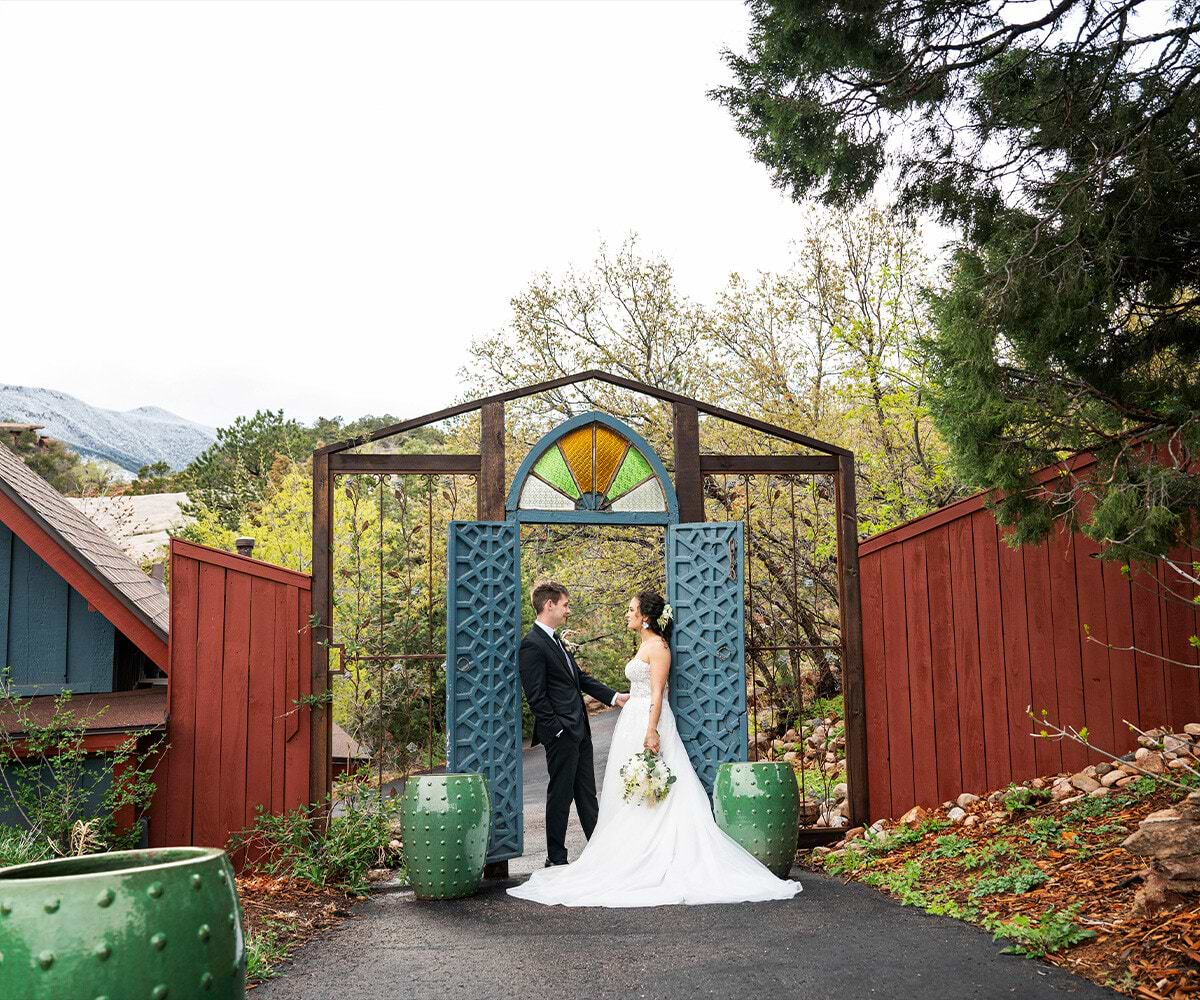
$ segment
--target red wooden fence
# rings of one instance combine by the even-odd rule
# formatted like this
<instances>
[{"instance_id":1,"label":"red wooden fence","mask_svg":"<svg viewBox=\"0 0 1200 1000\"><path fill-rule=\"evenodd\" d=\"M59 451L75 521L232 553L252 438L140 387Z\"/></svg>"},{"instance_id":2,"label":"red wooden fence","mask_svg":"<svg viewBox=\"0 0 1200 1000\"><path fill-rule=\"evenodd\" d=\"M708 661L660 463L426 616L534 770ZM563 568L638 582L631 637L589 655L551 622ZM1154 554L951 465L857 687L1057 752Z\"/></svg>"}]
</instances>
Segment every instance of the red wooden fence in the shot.
<instances>
[{"instance_id":1,"label":"red wooden fence","mask_svg":"<svg viewBox=\"0 0 1200 1000\"><path fill-rule=\"evenodd\" d=\"M153 846L191 844L223 847L230 835L253 821L257 806L278 814L309 801L310 710L294 703L310 691L310 577L272 565L174 539L170 551L170 607L168 752L156 771L157 790L151 812L150 839Z\"/></svg>"},{"instance_id":2,"label":"red wooden fence","mask_svg":"<svg viewBox=\"0 0 1200 1000\"><path fill-rule=\"evenodd\" d=\"M1004 541L981 493L860 543L870 817L898 816L915 804L936 805L964 791L980 792L1001 787L1008 782L1080 767L1103 758L1076 744L1035 739L1027 705L1062 724L1087 727L1093 744L1120 754L1136 747L1136 737L1122 722L1126 719L1144 729L1200 721L1200 670L1165 662L1160 656L1196 665L1198 657L1188 640L1200 630L1200 609L1186 604L1197 592L1161 569L1123 574L1119 564L1094 559L1098 546L1083 536L1061 530L1043 544L1012 550ZM1175 554L1189 563L1200 554L1191 550ZM1166 598L1164 583L1183 599Z\"/></svg>"}]
</instances>

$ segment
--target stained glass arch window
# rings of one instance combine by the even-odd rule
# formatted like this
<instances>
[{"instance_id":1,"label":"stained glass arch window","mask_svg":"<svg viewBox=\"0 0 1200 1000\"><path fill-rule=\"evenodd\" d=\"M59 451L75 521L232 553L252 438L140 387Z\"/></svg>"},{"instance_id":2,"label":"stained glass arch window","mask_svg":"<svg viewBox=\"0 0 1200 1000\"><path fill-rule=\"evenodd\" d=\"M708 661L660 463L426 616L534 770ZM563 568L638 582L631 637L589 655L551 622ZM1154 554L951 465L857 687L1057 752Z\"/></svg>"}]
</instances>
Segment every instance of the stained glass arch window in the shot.
<instances>
[{"instance_id":1,"label":"stained glass arch window","mask_svg":"<svg viewBox=\"0 0 1200 1000\"><path fill-rule=\"evenodd\" d=\"M678 520L674 490L660 460L647 443L628 426L605 413L591 412L568 420L540 440L525 459L515 479L508 503L508 512L521 520L614 521L653 523L672 523Z\"/></svg>"}]
</instances>

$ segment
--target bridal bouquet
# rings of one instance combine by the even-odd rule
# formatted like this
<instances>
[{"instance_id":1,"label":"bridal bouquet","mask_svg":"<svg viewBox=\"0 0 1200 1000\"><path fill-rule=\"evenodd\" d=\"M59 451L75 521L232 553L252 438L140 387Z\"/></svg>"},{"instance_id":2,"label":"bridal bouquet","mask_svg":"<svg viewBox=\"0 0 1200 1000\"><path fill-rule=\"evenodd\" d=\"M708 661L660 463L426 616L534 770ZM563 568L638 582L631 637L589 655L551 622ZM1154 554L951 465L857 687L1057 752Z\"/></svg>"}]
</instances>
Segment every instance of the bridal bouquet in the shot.
<instances>
[{"instance_id":1,"label":"bridal bouquet","mask_svg":"<svg viewBox=\"0 0 1200 1000\"><path fill-rule=\"evenodd\" d=\"M676 778L660 756L647 748L630 758L621 768L619 773L623 780L623 797L626 802L636 802L640 800L652 806L665 798Z\"/></svg>"}]
</instances>

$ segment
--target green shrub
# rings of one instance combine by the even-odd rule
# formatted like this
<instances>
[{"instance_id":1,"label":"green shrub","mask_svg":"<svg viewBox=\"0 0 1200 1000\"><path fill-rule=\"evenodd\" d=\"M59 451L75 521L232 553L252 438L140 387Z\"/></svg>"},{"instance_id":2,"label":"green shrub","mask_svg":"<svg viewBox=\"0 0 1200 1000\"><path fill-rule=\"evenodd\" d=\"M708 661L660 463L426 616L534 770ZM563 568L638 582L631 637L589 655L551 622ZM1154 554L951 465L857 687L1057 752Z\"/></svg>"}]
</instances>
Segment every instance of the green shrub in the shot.
<instances>
[{"instance_id":1,"label":"green shrub","mask_svg":"<svg viewBox=\"0 0 1200 1000\"><path fill-rule=\"evenodd\" d=\"M971 896L978 899L989 895L1012 894L1023 894L1049 881L1045 872L1033 865L1023 864L1010 872L981 878L971 890Z\"/></svg>"},{"instance_id":2,"label":"green shrub","mask_svg":"<svg viewBox=\"0 0 1200 1000\"><path fill-rule=\"evenodd\" d=\"M962 869L969 871L974 871L990 868L1002 859L1012 856L1015 850L1014 845L1005 840L996 840L989 845L966 852L961 861Z\"/></svg>"},{"instance_id":3,"label":"green shrub","mask_svg":"<svg viewBox=\"0 0 1200 1000\"><path fill-rule=\"evenodd\" d=\"M85 739L88 728L104 715L105 708L89 715L78 715L70 709L71 691L64 691L55 698L50 718L41 724L29 714L29 699L16 695L8 670L0 674L0 712L14 720L19 739L5 729L0 729L0 801L11 804L38 841L45 843L54 854L62 856L136 847L141 831L136 823L123 832L116 829L115 814L131 805L137 817L148 808L156 788L148 761L161 747L138 754L136 735L128 736L115 751L104 755L104 768L89 767Z\"/></svg>"},{"instance_id":4,"label":"green shrub","mask_svg":"<svg viewBox=\"0 0 1200 1000\"><path fill-rule=\"evenodd\" d=\"M930 858L956 858L961 856L971 849L972 842L966 838L952 834L938 837L935 842L936 846L930 853Z\"/></svg>"},{"instance_id":5,"label":"green shrub","mask_svg":"<svg viewBox=\"0 0 1200 1000\"><path fill-rule=\"evenodd\" d=\"M1020 835L1034 843L1049 845L1057 844L1061 837L1062 825L1052 817L1032 817L1027 822Z\"/></svg>"},{"instance_id":6,"label":"green shrub","mask_svg":"<svg viewBox=\"0 0 1200 1000\"><path fill-rule=\"evenodd\" d=\"M326 820L318 807L302 806L284 815L267 814L260 808L254 824L230 838L228 848L231 852L246 849L251 866L262 873L307 881L313 884L358 893L366 891L368 870L379 867L401 867L401 853L391 846L393 839L392 826L399 813L399 798L379 798L377 790L364 781L356 779L339 785L339 802L346 808L343 814Z\"/></svg>"},{"instance_id":7,"label":"green shrub","mask_svg":"<svg viewBox=\"0 0 1200 1000\"><path fill-rule=\"evenodd\" d=\"M1051 907L1034 922L1026 914L1018 914L1005 921L992 920L987 929L994 931L994 940L1007 939L1014 943L1004 949L1004 953L1024 955L1031 958L1039 958L1049 953L1058 951L1094 937L1097 932L1079 927L1075 922L1081 905L1077 904L1060 910Z\"/></svg>"},{"instance_id":8,"label":"green shrub","mask_svg":"<svg viewBox=\"0 0 1200 1000\"><path fill-rule=\"evenodd\" d=\"M1052 798L1051 790L1044 789L1038 789L1010 784L1006 790L1002 802L1003 806L1011 815L1024 811L1032 811Z\"/></svg>"}]
</instances>

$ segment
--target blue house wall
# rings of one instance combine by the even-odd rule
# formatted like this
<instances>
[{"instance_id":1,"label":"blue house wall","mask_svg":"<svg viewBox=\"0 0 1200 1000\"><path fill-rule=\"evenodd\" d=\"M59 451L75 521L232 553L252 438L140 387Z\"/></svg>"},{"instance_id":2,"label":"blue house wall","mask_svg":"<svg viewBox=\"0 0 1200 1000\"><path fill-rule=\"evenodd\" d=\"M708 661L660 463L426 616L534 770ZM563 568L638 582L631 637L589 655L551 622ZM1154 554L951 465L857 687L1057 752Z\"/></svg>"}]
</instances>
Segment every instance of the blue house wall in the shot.
<instances>
[{"instance_id":1,"label":"blue house wall","mask_svg":"<svg viewBox=\"0 0 1200 1000\"><path fill-rule=\"evenodd\" d=\"M112 624L100 613L88 610L87 601L5 526L0 523L0 668L8 666L18 695L56 694L65 688L77 693L113 691L116 633Z\"/></svg>"}]
</instances>

